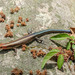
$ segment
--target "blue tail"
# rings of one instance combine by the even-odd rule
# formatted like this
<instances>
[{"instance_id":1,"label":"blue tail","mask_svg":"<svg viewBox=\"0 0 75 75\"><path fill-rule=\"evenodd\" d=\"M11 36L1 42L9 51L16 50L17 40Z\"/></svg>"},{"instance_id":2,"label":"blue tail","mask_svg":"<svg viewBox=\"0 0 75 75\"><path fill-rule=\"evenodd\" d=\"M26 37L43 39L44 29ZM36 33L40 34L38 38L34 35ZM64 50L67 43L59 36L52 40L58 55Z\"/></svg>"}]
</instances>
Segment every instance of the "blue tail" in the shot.
<instances>
[{"instance_id":1,"label":"blue tail","mask_svg":"<svg viewBox=\"0 0 75 75\"><path fill-rule=\"evenodd\" d=\"M37 32L33 33L34 36L35 34L35 36L47 33L71 33L71 31L69 30L62 30L50 29L46 29L48 30L44 30Z\"/></svg>"}]
</instances>

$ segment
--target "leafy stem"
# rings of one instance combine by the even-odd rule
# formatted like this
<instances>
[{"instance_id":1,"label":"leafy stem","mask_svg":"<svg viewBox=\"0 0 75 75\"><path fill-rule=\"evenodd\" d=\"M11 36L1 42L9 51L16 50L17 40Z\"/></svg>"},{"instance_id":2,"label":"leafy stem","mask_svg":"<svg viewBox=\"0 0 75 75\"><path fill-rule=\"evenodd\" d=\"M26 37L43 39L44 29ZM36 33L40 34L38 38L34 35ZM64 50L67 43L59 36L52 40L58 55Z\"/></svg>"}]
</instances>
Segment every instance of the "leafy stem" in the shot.
<instances>
[{"instance_id":1,"label":"leafy stem","mask_svg":"<svg viewBox=\"0 0 75 75\"><path fill-rule=\"evenodd\" d=\"M74 36L71 36L65 33L62 34L58 34L58 35L53 36L50 38L51 40L64 40L64 39L69 39L69 42L67 43L66 49L68 49L66 50L67 53L66 54L62 53L62 51L60 52L60 50L56 49L52 49L44 58L42 63L42 69L45 66L46 63L51 57L53 57L54 55L58 53L58 58L57 58L57 66L58 66L58 69L61 69L62 66L64 62L65 59L65 56L67 57L68 55L70 58L71 54L73 55L74 54L74 59L75 59L75 41L74 41L75 40ZM69 54L69 52L71 52L71 54ZM71 49L72 51L70 51ZM74 53L72 54L72 52ZM68 53L68 54L67 54ZM70 55L70 56L69 56Z\"/></svg>"}]
</instances>

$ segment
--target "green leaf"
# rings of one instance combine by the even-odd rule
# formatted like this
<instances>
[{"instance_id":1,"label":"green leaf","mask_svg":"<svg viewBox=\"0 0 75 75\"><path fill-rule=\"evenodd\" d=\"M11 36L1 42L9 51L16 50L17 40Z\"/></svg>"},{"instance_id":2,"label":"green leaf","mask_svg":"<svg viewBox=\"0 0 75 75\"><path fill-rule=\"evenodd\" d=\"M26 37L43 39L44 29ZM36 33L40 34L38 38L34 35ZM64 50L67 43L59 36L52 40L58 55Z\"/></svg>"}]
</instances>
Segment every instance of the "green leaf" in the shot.
<instances>
[{"instance_id":1,"label":"green leaf","mask_svg":"<svg viewBox=\"0 0 75 75\"><path fill-rule=\"evenodd\" d=\"M71 43L74 43L74 41L69 41L67 45L67 49L68 51L71 47Z\"/></svg>"},{"instance_id":2,"label":"green leaf","mask_svg":"<svg viewBox=\"0 0 75 75\"><path fill-rule=\"evenodd\" d=\"M58 49L53 49L48 53L47 54L44 58L42 64L41 68L42 67L43 68L48 60L52 57L57 53L60 52Z\"/></svg>"},{"instance_id":3,"label":"green leaf","mask_svg":"<svg viewBox=\"0 0 75 75\"><path fill-rule=\"evenodd\" d=\"M74 41L69 41L72 43L74 43Z\"/></svg>"},{"instance_id":4,"label":"green leaf","mask_svg":"<svg viewBox=\"0 0 75 75\"><path fill-rule=\"evenodd\" d=\"M58 57L57 63L58 69L62 69L61 68L64 62L64 57L61 53Z\"/></svg>"},{"instance_id":5,"label":"green leaf","mask_svg":"<svg viewBox=\"0 0 75 75\"><path fill-rule=\"evenodd\" d=\"M74 36L69 36L71 37L69 38L74 40L75 38Z\"/></svg>"},{"instance_id":6,"label":"green leaf","mask_svg":"<svg viewBox=\"0 0 75 75\"><path fill-rule=\"evenodd\" d=\"M73 43L72 48L75 49L75 44L74 45Z\"/></svg>"},{"instance_id":7,"label":"green leaf","mask_svg":"<svg viewBox=\"0 0 75 75\"><path fill-rule=\"evenodd\" d=\"M69 61L70 65L72 65L72 60Z\"/></svg>"},{"instance_id":8,"label":"green leaf","mask_svg":"<svg viewBox=\"0 0 75 75\"><path fill-rule=\"evenodd\" d=\"M65 33L62 34L59 34L51 37L50 39L53 40L63 40L71 37L67 34Z\"/></svg>"},{"instance_id":9,"label":"green leaf","mask_svg":"<svg viewBox=\"0 0 75 75\"><path fill-rule=\"evenodd\" d=\"M67 46L67 50L69 50L71 47L71 42L68 42Z\"/></svg>"},{"instance_id":10,"label":"green leaf","mask_svg":"<svg viewBox=\"0 0 75 75\"><path fill-rule=\"evenodd\" d=\"M73 43L72 48L74 51L74 60L75 58L75 43L74 45Z\"/></svg>"}]
</instances>

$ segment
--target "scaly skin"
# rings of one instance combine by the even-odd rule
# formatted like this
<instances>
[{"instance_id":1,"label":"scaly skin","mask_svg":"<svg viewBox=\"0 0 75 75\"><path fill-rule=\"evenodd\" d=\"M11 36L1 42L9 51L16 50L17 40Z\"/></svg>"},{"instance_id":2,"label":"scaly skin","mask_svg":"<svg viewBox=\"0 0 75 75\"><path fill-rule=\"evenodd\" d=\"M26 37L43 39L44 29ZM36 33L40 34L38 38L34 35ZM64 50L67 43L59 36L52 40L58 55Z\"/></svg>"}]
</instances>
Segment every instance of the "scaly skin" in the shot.
<instances>
[{"instance_id":1,"label":"scaly skin","mask_svg":"<svg viewBox=\"0 0 75 75\"><path fill-rule=\"evenodd\" d=\"M23 44L26 44L35 39L35 37L39 37L45 34L52 33L71 33L71 31L69 30L58 30L52 29L54 30L48 29L46 30L44 30L30 34L26 36L23 36L23 37L11 42L7 43L0 44L0 49L12 49L18 47Z\"/></svg>"}]
</instances>

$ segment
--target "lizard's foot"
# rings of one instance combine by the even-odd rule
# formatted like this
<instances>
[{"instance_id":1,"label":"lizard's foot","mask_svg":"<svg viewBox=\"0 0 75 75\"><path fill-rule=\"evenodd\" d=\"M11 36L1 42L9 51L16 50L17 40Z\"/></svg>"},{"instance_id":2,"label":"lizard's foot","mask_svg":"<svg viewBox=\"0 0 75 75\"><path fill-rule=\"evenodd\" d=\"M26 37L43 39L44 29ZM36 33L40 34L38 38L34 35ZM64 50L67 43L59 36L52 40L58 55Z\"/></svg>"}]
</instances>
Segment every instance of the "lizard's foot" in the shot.
<instances>
[{"instance_id":1,"label":"lizard's foot","mask_svg":"<svg viewBox=\"0 0 75 75\"><path fill-rule=\"evenodd\" d=\"M17 54L17 49L15 48L13 48L14 54L15 57Z\"/></svg>"},{"instance_id":2,"label":"lizard's foot","mask_svg":"<svg viewBox=\"0 0 75 75\"><path fill-rule=\"evenodd\" d=\"M35 37L36 41L39 43L46 45L46 43L44 41L37 37Z\"/></svg>"}]
</instances>

